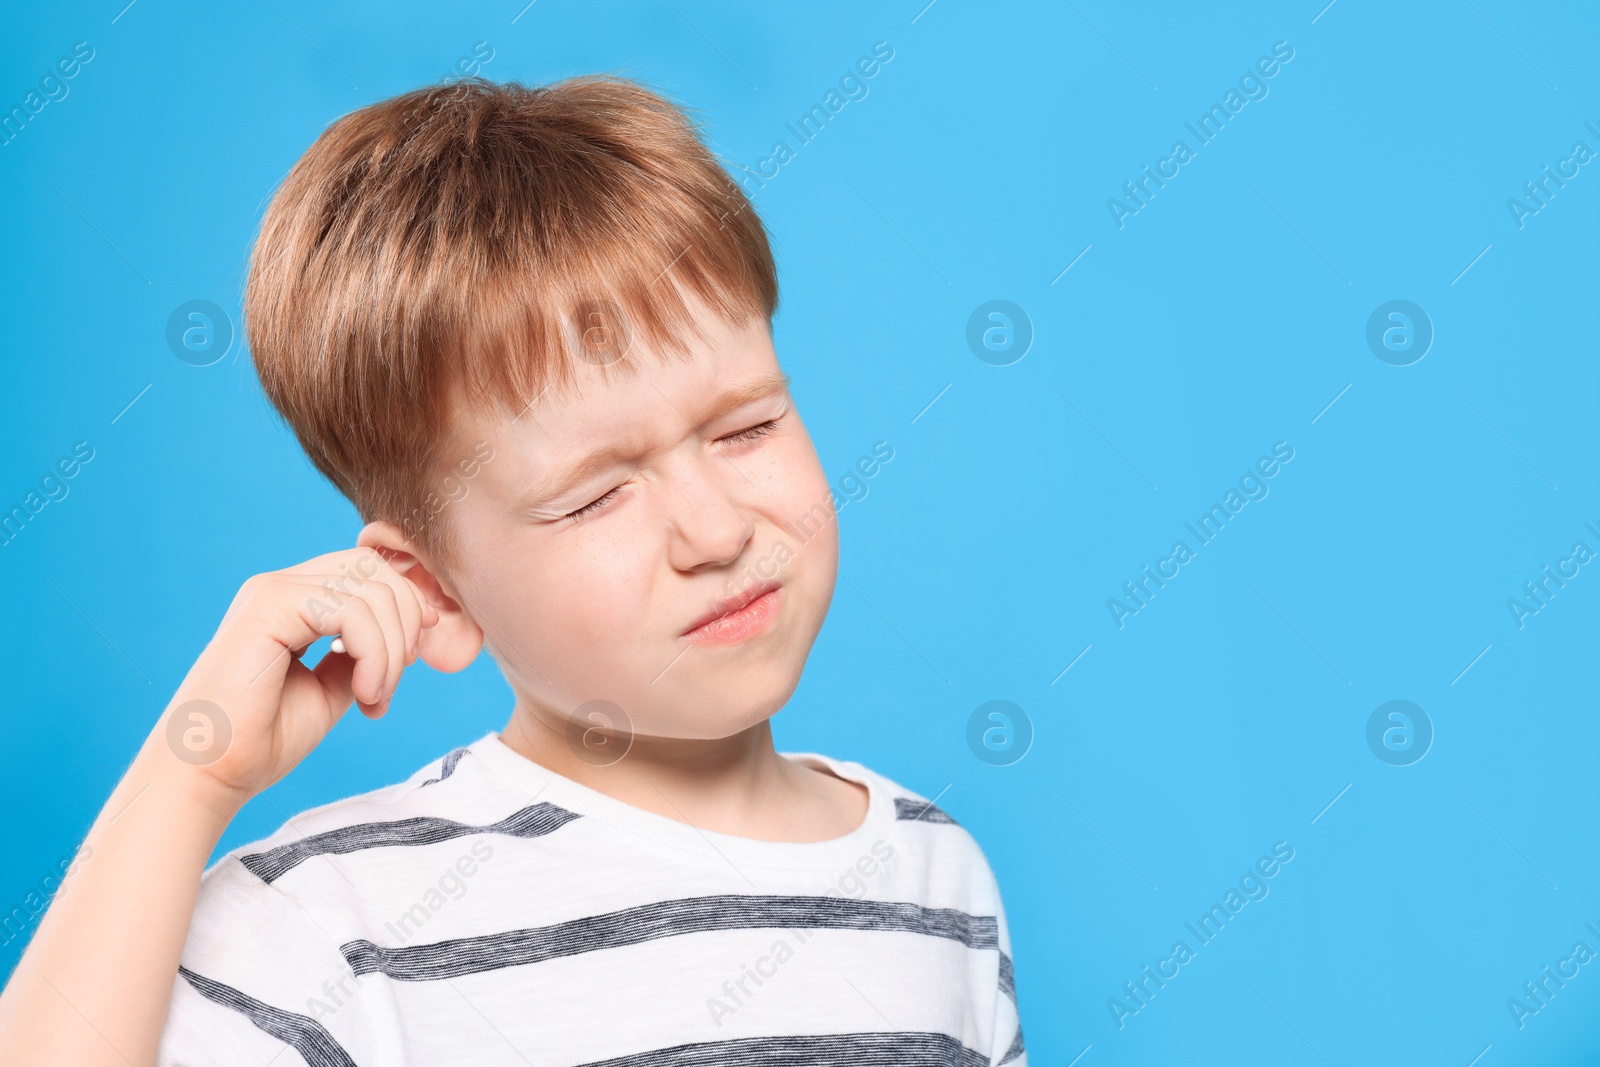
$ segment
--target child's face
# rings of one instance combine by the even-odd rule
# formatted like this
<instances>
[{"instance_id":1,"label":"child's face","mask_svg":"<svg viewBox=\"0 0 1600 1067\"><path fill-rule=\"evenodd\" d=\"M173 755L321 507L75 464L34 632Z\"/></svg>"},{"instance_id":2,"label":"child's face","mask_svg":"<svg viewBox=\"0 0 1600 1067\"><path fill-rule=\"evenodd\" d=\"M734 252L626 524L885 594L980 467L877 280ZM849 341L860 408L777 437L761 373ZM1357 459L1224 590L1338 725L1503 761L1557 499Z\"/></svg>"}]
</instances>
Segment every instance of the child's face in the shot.
<instances>
[{"instance_id":1,"label":"child's face","mask_svg":"<svg viewBox=\"0 0 1600 1067\"><path fill-rule=\"evenodd\" d=\"M571 716L590 700L606 700L622 709L638 737L722 738L764 721L788 702L829 605L837 574L837 529L827 480L783 379L767 325L759 316L737 330L693 303L708 340L689 361L657 360L636 341L625 359L642 361L640 372L605 383L596 367L580 363L577 395L547 395L516 416L467 418L457 439L492 442L494 452L463 499L451 504L462 563L445 577L452 595L489 645L523 707L550 722ZM758 632L710 641L684 634L727 598L749 599L767 585L780 590L763 601L776 615ZM582 474L585 457L614 446L621 454ZM757 389L728 407L730 394Z\"/></svg>"}]
</instances>

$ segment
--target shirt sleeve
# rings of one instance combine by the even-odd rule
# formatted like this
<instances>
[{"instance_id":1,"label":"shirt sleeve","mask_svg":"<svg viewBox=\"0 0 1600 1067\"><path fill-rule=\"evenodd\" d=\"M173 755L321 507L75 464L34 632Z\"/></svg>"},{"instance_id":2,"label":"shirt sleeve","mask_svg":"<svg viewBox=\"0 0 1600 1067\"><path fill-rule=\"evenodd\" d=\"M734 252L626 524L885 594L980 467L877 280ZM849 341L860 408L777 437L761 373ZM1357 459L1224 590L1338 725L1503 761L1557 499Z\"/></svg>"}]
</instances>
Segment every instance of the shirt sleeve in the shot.
<instances>
[{"instance_id":1,"label":"shirt sleeve","mask_svg":"<svg viewBox=\"0 0 1600 1067\"><path fill-rule=\"evenodd\" d=\"M990 1051L989 1062L995 1066L1026 1067L1027 1061L1019 1010L1009 930L997 882L990 869L989 880L993 887L994 913L997 923L999 954L998 976L994 1010L993 1036L994 1046Z\"/></svg>"},{"instance_id":2,"label":"shirt sleeve","mask_svg":"<svg viewBox=\"0 0 1600 1067\"><path fill-rule=\"evenodd\" d=\"M332 938L300 903L261 880L230 854L203 876L158 1050L157 1067L199 1067L221 1063L269 1063L291 1047L309 1067L373 1067L381 1063L373 1016L379 990L363 987Z\"/></svg>"}]
</instances>

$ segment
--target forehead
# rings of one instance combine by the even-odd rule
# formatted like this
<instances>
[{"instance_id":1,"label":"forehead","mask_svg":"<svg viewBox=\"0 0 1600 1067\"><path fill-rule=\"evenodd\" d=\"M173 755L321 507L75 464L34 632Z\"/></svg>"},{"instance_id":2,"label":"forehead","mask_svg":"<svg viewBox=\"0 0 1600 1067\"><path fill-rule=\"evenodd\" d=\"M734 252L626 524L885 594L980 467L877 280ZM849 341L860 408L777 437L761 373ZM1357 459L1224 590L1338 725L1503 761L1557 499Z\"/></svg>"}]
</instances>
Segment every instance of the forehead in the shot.
<instances>
[{"instance_id":1,"label":"forehead","mask_svg":"<svg viewBox=\"0 0 1600 1067\"><path fill-rule=\"evenodd\" d=\"M684 353L659 351L635 337L622 357L608 364L569 358L572 380L569 385L552 376L538 394L512 407L509 400L491 412L459 402L453 405L452 425L481 431L510 429L527 425L554 427L575 422L587 426L598 426L643 413L639 410L676 393L717 390L747 377L778 369L768 324L757 315L740 324L698 313L695 320L702 337L686 337Z\"/></svg>"},{"instance_id":2,"label":"forehead","mask_svg":"<svg viewBox=\"0 0 1600 1067\"><path fill-rule=\"evenodd\" d=\"M573 360L574 382L569 388L554 383L522 408L487 411L456 405L451 436L455 441L490 441L495 447L494 461L485 466L483 482L501 491L520 491L581 461L597 450L610 447L643 452L694 432L712 408L745 392L783 379L766 320L756 315L739 325L710 315L696 318L703 338L689 338L687 354L662 354L635 340L621 359L631 367L606 367Z\"/></svg>"}]
</instances>

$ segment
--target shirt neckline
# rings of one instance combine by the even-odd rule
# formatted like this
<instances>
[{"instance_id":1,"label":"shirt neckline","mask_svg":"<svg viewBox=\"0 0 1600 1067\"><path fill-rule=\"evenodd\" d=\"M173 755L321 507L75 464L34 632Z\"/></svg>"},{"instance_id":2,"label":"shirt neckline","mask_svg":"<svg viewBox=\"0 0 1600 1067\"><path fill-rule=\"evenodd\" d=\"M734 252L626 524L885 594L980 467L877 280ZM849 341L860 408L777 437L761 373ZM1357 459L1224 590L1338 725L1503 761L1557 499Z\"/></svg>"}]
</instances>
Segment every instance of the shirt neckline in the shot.
<instances>
[{"instance_id":1,"label":"shirt neckline","mask_svg":"<svg viewBox=\"0 0 1600 1067\"><path fill-rule=\"evenodd\" d=\"M844 836L817 842L789 842L767 841L706 830L620 801L547 768L510 748L495 731L489 733L467 747L495 776L518 791L566 809L666 845L738 867L742 865L796 869L839 869L854 865L864 856L870 856L873 843L889 838L894 822L885 786L859 763L812 752L777 752L784 758L816 765L838 777L864 785L869 793L868 810L861 824Z\"/></svg>"}]
</instances>

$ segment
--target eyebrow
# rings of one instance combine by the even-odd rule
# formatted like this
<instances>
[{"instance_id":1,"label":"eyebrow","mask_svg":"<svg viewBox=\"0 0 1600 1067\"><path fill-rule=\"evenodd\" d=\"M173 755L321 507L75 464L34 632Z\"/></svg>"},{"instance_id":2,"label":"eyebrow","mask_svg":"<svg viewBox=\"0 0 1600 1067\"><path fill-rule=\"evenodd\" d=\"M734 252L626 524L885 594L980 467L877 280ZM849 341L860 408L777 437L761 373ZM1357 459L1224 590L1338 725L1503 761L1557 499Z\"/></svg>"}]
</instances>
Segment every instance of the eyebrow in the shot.
<instances>
[{"instance_id":1,"label":"eyebrow","mask_svg":"<svg viewBox=\"0 0 1600 1067\"><path fill-rule=\"evenodd\" d=\"M634 457L637 449L609 444L589 453L565 470L540 479L518 497L515 506L519 510L533 508L558 498L590 477ZM701 422L708 422L747 405L787 391L792 383L790 376L782 371L761 375L718 393L702 411Z\"/></svg>"}]
</instances>

